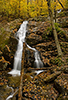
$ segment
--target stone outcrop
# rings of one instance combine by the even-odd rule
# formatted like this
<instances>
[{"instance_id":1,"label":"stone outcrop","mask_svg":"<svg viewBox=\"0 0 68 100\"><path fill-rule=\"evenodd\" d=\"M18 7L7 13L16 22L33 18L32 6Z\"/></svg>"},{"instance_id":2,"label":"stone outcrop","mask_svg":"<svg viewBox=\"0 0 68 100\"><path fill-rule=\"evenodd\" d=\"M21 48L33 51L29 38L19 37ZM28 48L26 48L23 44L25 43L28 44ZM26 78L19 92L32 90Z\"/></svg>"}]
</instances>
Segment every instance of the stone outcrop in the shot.
<instances>
[{"instance_id":1,"label":"stone outcrop","mask_svg":"<svg viewBox=\"0 0 68 100\"><path fill-rule=\"evenodd\" d=\"M59 100L60 98L65 99L67 99L68 97L68 61L68 44L65 40L63 36L61 36L63 34L62 31L60 36L59 40L62 50L65 55L64 54L64 59L63 58L57 57L57 51L55 42L53 37L52 30L50 27L50 23L47 21L48 22L43 21L43 22L37 20L31 19L33 20L29 20L28 26L27 30L28 28L26 39L27 44L28 44L32 47L37 49L39 53L44 64L44 71L37 75L33 70L29 70L29 68L35 68L34 63L35 58L34 57L34 51L30 50L26 47L25 54L25 64L24 69L25 73L23 79L23 90L22 88L23 94L23 99L26 100L37 100L35 99L42 100ZM7 88L5 89L4 85L8 85L13 87L15 90L19 87L19 83L20 77L11 77L11 75L7 75L7 72L3 71L3 72L1 71L7 69L5 68L11 67L11 68L9 68L11 71L12 66L13 66L13 60L15 52L17 47L17 43L18 43L14 36L15 32L19 29L22 20L21 19L17 19L13 21L8 23L5 25L1 25L2 23L0 25L0 37L1 35L0 40L1 38L0 45L1 50L0 53L0 86L2 91L0 91L0 99L3 99L4 97L4 100L12 93L12 91L7 89ZM17 99L18 95L18 93L16 93L16 95L11 99L13 100ZM4 96L4 90L7 91ZM66 60L66 62L64 64L64 60L65 58ZM28 67L28 71L27 69ZM9 73L9 70L8 71Z\"/></svg>"},{"instance_id":2,"label":"stone outcrop","mask_svg":"<svg viewBox=\"0 0 68 100\"><path fill-rule=\"evenodd\" d=\"M25 39L27 39L26 43L27 41L29 45L34 45L40 43L38 42L42 42L42 37L41 36L34 33L32 33Z\"/></svg>"},{"instance_id":3,"label":"stone outcrop","mask_svg":"<svg viewBox=\"0 0 68 100\"><path fill-rule=\"evenodd\" d=\"M4 21L3 24L1 21L0 23L0 27L1 25L0 30L0 49L1 51L0 52L2 52L2 54L0 54L0 70L3 70L7 68L7 64L8 65L11 67L13 63L13 60L14 54L16 50L17 45L17 41L14 37L14 35L17 30L17 27L19 30L19 27L22 21L21 19L15 19L15 20L10 22L3 25ZM2 59L3 58L5 59Z\"/></svg>"}]
</instances>

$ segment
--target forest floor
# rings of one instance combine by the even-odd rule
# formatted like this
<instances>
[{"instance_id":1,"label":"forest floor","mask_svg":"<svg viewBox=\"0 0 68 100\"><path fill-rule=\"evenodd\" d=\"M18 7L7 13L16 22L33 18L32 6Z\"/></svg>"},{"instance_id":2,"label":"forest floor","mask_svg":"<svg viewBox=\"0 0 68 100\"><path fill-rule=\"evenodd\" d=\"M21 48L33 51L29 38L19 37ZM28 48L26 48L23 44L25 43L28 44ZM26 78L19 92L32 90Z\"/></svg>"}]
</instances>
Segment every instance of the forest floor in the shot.
<instances>
[{"instance_id":1,"label":"forest floor","mask_svg":"<svg viewBox=\"0 0 68 100\"><path fill-rule=\"evenodd\" d=\"M60 36L60 37L59 41L62 42L61 44L64 55L62 58L58 58L56 55L56 50L52 52L52 47L50 47L51 45L49 47L49 43L52 44L54 44L54 40L48 41L45 48L47 48L46 55L45 53L46 59L47 65L49 65L49 67L45 67L42 69L41 67L41 70L45 70L44 71L37 75L36 71L39 69L34 69L30 67L31 68L26 69L25 67L24 71L27 73L24 74L23 81L23 87L22 92L23 92L22 96L22 100L68 100L68 41L63 41L63 37ZM21 76L13 77L12 76L7 74L11 69L12 68L8 68L5 70L1 70L0 73L0 100L6 100L7 97L12 94L16 91L17 91L14 95L15 96L11 99L9 100L18 100L18 92L20 77ZM7 22L7 21L3 18L4 19L0 19L0 24L1 28L3 25L4 27ZM62 30L66 33L66 37L68 34L68 28L66 27L62 27L61 30ZM53 55L50 59L51 62L49 62L49 54L52 54ZM51 49L50 53L48 49L49 48ZM38 45L36 47L38 50ZM1 31L0 33L1 35ZM19 24L20 26L20 23ZM15 29L14 30L15 32ZM53 48L54 50L54 47ZM63 63L64 62L66 63Z\"/></svg>"}]
</instances>

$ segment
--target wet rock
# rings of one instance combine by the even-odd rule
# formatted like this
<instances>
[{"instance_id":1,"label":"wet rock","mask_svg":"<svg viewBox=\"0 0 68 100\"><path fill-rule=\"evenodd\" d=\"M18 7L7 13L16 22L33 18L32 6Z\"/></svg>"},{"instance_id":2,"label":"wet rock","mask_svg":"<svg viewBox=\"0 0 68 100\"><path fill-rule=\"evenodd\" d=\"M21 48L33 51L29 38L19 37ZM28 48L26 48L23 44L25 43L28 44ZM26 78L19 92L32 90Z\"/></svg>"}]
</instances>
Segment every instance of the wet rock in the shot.
<instances>
[{"instance_id":1,"label":"wet rock","mask_svg":"<svg viewBox=\"0 0 68 100\"><path fill-rule=\"evenodd\" d=\"M34 59L35 61L34 55L34 51L27 48L26 47L25 54L25 68L34 67Z\"/></svg>"},{"instance_id":2,"label":"wet rock","mask_svg":"<svg viewBox=\"0 0 68 100\"><path fill-rule=\"evenodd\" d=\"M37 35L33 33L31 34L26 38L26 42L30 45L34 45L40 42L42 42L42 37L39 35Z\"/></svg>"},{"instance_id":3,"label":"wet rock","mask_svg":"<svg viewBox=\"0 0 68 100\"><path fill-rule=\"evenodd\" d=\"M20 76L14 76L16 77L10 76L8 78L8 85L14 88L15 88L19 87L20 81ZM24 73L23 80L24 82L29 81L33 80L32 79L29 73L25 74Z\"/></svg>"},{"instance_id":4,"label":"wet rock","mask_svg":"<svg viewBox=\"0 0 68 100\"><path fill-rule=\"evenodd\" d=\"M14 88L19 87L19 86L20 82L19 84L20 80L20 76L14 76L16 77L9 76L8 79L8 84L9 86Z\"/></svg>"},{"instance_id":5,"label":"wet rock","mask_svg":"<svg viewBox=\"0 0 68 100\"><path fill-rule=\"evenodd\" d=\"M64 92L68 93L68 74L66 74L62 73L62 74L58 76L56 80L54 82L56 89L59 89L57 90L61 93L66 93Z\"/></svg>"},{"instance_id":6,"label":"wet rock","mask_svg":"<svg viewBox=\"0 0 68 100\"><path fill-rule=\"evenodd\" d=\"M0 87L0 100L6 100L7 97L12 93L12 89L6 86L2 86L4 87Z\"/></svg>"},{"instance_id":7,"label":"wet rock","mask_svg":"<svg viewBox=\"0 0 68 100\"><path fill-rule=\"evenodd\" d=\"M29 81L33 80L32 79L29 73L25 73L27 74L24 74L23 79Z\"/></svg>"},{"instance_id":8,"label":"wet rock","mask_svg":"<svg viewBox=\"0 0 68 100\"><path fill-rule=\"evenodd\" d=\"M0 61L3 55L4 58L6 62L7 61L12 64L8 65L10 64L4 62L4 64L1 60L0 65L1 65L0 68L2 70L7 68L7 65L11 67L13 63L13 59L15 51L16 51L17 41L14 37L14 35L17 30L14 29L20 28L19 27L22 21L21 19L15 19L15 20L8 23L7 21L7 23L3 25L4 21L3 23L0 22L1 27L0 28L0 48L3 53L2 54L0 57Z\"/></svg>"}]
</instances>

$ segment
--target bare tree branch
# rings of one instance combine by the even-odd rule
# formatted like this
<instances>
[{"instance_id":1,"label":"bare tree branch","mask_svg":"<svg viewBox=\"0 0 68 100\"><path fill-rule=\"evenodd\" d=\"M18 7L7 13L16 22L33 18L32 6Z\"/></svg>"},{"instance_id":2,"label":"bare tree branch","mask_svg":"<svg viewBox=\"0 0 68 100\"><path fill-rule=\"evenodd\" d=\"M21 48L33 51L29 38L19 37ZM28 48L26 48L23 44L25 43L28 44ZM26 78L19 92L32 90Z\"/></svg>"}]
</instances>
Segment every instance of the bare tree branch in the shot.
<instances>
[{"instance_id":1,"label":"bare tree branch","mask_svg":"<svg viewBox=\"0 0 68 100\"><path fill-rule=\"evenodd\" d=\"M64 10L64 7L62 3L61 4L60 0L58 0L59 3L62 7Z\"/></svg>"},{"instance_id":2,"label":"bare tree branch","mask_svg":"<svg viewBox=\"0 0 68 100\"><path fill-rule=\"evenodd\" d=\"M18 100L22 100L22 93L23 81L24 69L24 64L25 52L25 41L23 44L23 48L22 61L22 65L21 70L20 83L19 92L18 96Z\"/></svg>"}]
</instances>

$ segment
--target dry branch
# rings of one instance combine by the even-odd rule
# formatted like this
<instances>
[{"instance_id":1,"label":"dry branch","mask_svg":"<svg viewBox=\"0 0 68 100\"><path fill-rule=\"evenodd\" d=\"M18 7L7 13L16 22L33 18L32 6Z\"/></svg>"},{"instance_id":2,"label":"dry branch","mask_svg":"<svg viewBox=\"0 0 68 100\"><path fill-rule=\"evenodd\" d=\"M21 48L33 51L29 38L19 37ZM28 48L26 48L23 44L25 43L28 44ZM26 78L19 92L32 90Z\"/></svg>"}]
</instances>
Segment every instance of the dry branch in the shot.
<instances>
[{"instance_id":1,"label":"dry branch","mask_svg":"<svg viewBox=\"0 0 68 100\"><path fill-rule=\"evenodd\" d=\"M21 72L20 81L19 92L18 96L18 100L22 100L22 93L23 81L24 69L24 64L25 52L25 43L23 43L23 50L22 59L22 63Z\"/></svg>"}]
</instances>

